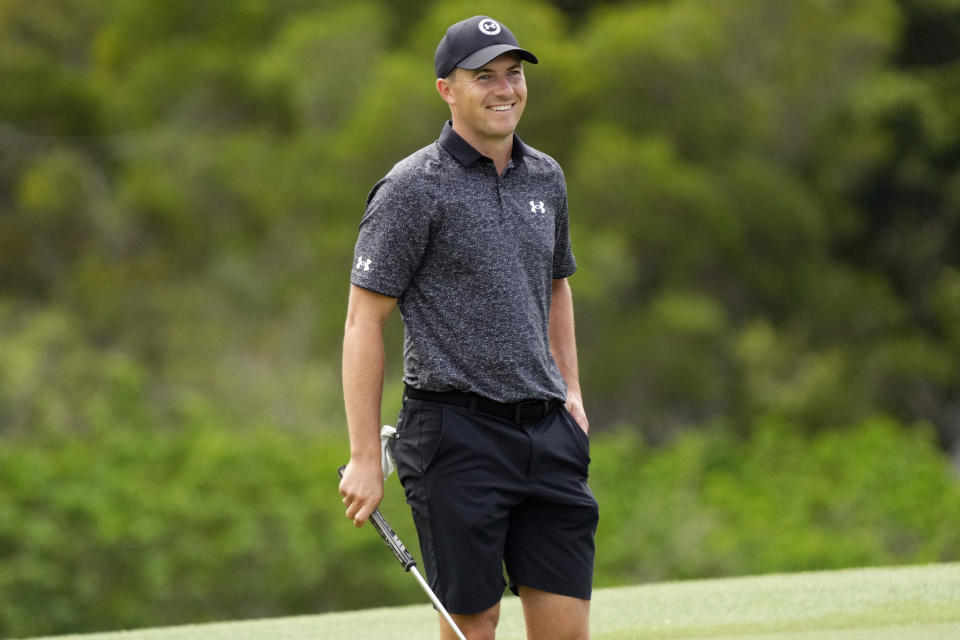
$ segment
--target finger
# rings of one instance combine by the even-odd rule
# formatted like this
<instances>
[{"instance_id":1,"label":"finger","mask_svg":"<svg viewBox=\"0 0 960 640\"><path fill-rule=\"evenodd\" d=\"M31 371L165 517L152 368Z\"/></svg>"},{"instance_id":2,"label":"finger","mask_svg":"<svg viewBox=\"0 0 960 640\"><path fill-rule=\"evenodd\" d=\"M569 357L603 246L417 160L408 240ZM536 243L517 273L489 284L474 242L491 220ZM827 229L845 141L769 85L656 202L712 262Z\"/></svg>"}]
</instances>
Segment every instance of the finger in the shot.
<instances>
[{"instance_id":1,"label":"finger","mask_svg":"<svg viewBox=\"0 0 960 640\"><path fill-rule=\"evenodd\" d=\"M372 513L373 509L367 506L363 506L356 514L354 518L354 524L356 528L362 527Z\"/></svg>"},{"instance_id":2,"label":"finger","mask_svg":"<svg viewBox=\"0 0 960 640\"><path fill-rule=\"evenodd\" d=\"M355 519L357 515L360 510L360 502L352 501L346 505L347 507L345 514L348 519Z\"/></svg>"},{"instance_id":3,"label":"finger","mask_svg":"<svg viewBox=\"0 0 960 640\"><path fill-rule=\"evenodd\" d=\"M574 415L576 421L579 426L585 433L589 433L589 422L584 412L581 411Z\"/></svg>"}]
</instances>

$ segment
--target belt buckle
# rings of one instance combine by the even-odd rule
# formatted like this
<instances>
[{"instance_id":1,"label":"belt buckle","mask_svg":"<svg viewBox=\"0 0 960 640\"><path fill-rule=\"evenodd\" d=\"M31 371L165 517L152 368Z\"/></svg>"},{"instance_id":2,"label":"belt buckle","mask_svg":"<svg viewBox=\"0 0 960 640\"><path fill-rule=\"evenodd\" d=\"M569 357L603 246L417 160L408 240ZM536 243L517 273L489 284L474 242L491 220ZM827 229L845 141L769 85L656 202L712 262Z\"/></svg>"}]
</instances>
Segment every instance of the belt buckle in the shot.
<instances>
[{"instance_id":1,"label":"belt buckle","mask_svg":"<svg viewBox=\"0 0 960 640\"><path fill-rule=\"evenodd\" d=\"M545 416L548 412L549 404L549 400L526 400L516 404L514 410L514 422L518 424L523 424L529 422L534 422ZM539 412L534 419L524 419L524 414L526 409L537 409Z\"/></svg>"}]
</instances>

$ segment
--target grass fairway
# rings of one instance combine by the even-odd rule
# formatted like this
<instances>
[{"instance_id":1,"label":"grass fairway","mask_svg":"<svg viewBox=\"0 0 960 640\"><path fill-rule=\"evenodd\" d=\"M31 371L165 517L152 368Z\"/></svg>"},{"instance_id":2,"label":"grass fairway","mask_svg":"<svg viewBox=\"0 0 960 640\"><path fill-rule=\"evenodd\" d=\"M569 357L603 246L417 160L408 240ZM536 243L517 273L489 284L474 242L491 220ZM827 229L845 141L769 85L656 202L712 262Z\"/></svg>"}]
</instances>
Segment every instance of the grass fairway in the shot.
<instances>
[{"instance_id":1,"label":"grass fairway","mask_svg":"<svg viewBox=\"0 0 960 640\"><path fill-rule=\"evenodd\" d=\"M721 638L829 640L936 640L960 638L960 564L881 569L866 569L668 583L595 591L592 612L592 640L618 640L660 638L698 640ZM289 618L74 636L69 638L88 640L310 640L331 639L354 640L420 640L437 637L437 619L429 604ZM498 640L521 640L524 636L518 599L504 598ZM411 589L420 589L411 577Z\"/></svg>"}]
</instances>

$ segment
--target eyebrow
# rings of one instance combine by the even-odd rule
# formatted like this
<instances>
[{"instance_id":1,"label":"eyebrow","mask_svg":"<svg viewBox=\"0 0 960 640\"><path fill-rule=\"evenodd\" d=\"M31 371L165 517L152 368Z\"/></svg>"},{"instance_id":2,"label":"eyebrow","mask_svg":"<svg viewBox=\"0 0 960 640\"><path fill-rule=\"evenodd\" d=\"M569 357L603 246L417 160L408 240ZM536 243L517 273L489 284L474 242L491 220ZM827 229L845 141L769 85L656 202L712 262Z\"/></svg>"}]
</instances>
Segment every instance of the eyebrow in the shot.
<instances>
[{"instance_id":1,"label":"eyebrow","mask_svg":"<svg viewBox=\"0 0 960 640\"><path fill-rule=\"evenodd\" d=\"M484 67L484 68L474 70L473 72L475 76L484 73L488 73L495 72L495 70L491 68ZM522 68L522 63L519 62L507 68L506 71L510 71L515 69Z\"/></svg>"}]
</instances>

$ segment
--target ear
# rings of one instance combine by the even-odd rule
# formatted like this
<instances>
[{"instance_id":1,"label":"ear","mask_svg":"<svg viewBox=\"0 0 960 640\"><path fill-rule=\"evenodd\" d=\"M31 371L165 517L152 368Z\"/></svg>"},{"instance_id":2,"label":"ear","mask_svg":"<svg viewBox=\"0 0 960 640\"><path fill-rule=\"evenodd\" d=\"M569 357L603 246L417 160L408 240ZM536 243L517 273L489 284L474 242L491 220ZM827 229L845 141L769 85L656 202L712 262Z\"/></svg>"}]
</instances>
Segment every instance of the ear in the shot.
<instances>
[{"instance_id":1,"label":"ear","mask_svg":"<svg viewBox=\"0 0 960 640\"><path fill-rule=\"evenodd\" d=\"M452 87L452 74L446 78L437 78L436 82L436 86L441 98L451 106L453 106L455 102Z\"/></svg>"}]
</instances>

